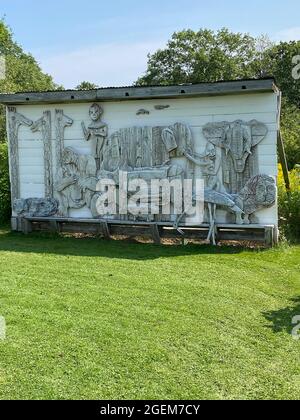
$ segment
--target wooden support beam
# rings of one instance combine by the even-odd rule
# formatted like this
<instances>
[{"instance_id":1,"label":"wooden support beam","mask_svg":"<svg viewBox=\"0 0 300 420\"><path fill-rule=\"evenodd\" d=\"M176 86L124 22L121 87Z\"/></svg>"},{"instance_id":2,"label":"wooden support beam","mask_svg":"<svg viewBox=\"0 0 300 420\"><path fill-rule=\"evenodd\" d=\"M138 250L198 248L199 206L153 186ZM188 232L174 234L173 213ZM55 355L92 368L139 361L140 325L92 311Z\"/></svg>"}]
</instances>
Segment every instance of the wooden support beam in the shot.
<instances>
[{"instance_id":1,"label":"wooden support beam","mask_svg":"<svg viewBox=\"0 0 300 420\"><path fill-rule=\"evenodd\" d=\"M101 222L100 226L101 228L101 233L105 239L111 239L110 231L109 226L107 222Z\"/></svg>"},{"instance_id":2,"label":"wooden support beam","mask_svg":"<svg viewBox=\"0 0 300 420\"><path fill-rule=\"evenodd\" d=\"M19 219L17 224L19 230L27 234L33 230L38 231L55 231L73 233L87 233L96 235L100 235L106 239L110 239L115 236L138 237L151 237L156 244L161 244L163 239L181 239L184 244L188 240L206 240L210 227L205 224L196 227L186 226L184 225L180 227L181 235L174 227L167 223L126 223L119 221L108 221L93 219L87 220L83 219L79 220L71 219L67 220L51 218L31 218L29 219ZM278 234L277 227L273 225L245 225L221 224L217 226L218 232L217 236L218 242L223 241L246 241L263 243L267 246L273 246L277 244L278 240Z\"/></svg>"},{"instance_id":3,"label":"wooden support beam","mask_svg":"<svg viewBox=\"0 0 300 420\"><path fill-rule=\"evenodd\" d=\"M282 166L285 183L287 192L290 192L290 183L288 165L285 150L285 148L281 132L279 129L278 134L278 151L280 159L280 162Z\"/></svg>"},{"instance_id":4,"label":"wooden support beam","mask_svg":"<svg viewBox=\"0 0 300 420\"><path fill-rule=\"evenodd\" d=\"M28 220L24 218L23 217L21 224L22 222L22 232L26 235L32 232L32 222L31 222Z\"/></svg>"},{"instance_id":5,"label":"wooden support beam","mask_svg":"<svg viewBox=\"0 0 300 420\"><path fill-rule=\"evenodd\" d=\"M161 240L160 229L158 225L157 224L153 224L149 226L151 227L150 228L152 237L155 244L159 245L161 244Z\"/></svg>"},{"instance_id":6,"label":"wooden support beam","mask_svg":"<svg viewBox=\"0 0 300 420\"><path fill-rule=\"evenodd\" d=\"M275 239L274 237L275 233L275 229L273 228L266 228L265 231L265 242L266 246L271 247L273 247L275 243Z\"/></svg>"},{"instance_id":7,"label":"wooden support beam","mask_svg":"<svg viewBox=\"0 0 300 420\"><path fill-rule=\"evenodd\" d=\"M12 217L11 220L11 230L16 232L19 231L19 222L17 217Z\"/></svg>"},{"instance_id":8,"label":"wooden support beam","mask_svg":"<svg viewBox=\"0 0 300 420\"><path fill-rule=\"evenodd\" d=\"M60 224L59 222L55 220L51 220L49 223L50 229L51 231L59 233L60 231Z\"/></svg>"}]
</instances>

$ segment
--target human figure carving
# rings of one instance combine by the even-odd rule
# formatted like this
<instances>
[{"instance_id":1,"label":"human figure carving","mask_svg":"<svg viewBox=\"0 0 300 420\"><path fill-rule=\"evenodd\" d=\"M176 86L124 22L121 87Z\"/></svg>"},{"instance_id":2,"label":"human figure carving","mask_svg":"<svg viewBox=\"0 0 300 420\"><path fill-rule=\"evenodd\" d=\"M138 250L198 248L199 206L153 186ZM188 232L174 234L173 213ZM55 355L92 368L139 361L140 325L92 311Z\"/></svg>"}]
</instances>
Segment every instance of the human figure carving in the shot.
<instances>
[{"instance_id":1,"label":"human figure carving","mask_svg":"<svg viewBox=\"0 0 300 420\"><path fill-rule=\"evenodd\" d=\"M97 169L101 169L100 168L104 158L104 148L105 144L108 134L108 125L102 122L101 118L103 114L103 109L100 105L95 103L90 108L89 113L91 120L91 122L87 129L84 122L82 122L82 127L85 139L88 141L93 140L92 154L96 160L97 165Z\"/></svg>"},{"instance_id":2,"label":"human figure carving","mask_svg":"<svg viewBox=\"0 0 300 420\"><path fill-rule=\"evenodd\" d=\"M56 195L59 201L59 214L62 216L68 216L69 209L78 209L82 208L86 205L89 207L96 188L97 181L96 174L96 166L94 158L91 156L79 155L73 148L66 148L63 153L62 160L62 166L58 172L55 187Z\"/></svg>"},{"instance_id":3,"label":"human figure carving","mask_svg":"<svg viewBox=\"0 0 300 420\"><path fill-rule=\"evenodd\" d=\"M213 190L220 191L225 190L218 178L218 174L221 166L221 159L218 155L215 147L212 143L207 143L206 148L204 154L198 154L187 149L184 153L185 157L194 164L202 169L202 173L204 177L205 181L205 186Z\"/></svg>"}]
</instances>

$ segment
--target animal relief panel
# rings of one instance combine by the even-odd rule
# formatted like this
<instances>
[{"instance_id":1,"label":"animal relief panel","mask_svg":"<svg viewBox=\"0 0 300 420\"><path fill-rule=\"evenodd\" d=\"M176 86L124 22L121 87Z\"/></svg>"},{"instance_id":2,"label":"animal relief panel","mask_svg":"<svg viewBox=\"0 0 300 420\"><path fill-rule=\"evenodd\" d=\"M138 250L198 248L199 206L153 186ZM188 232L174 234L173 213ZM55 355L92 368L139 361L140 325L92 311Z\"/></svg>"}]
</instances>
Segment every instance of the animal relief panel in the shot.
<instances>
[{"instance_id":1,"label":"animal relief panel","mask_svg":"<svg viewBox=\"0 0 300 420\"><path fill-rule=\"evenodd\" d=\"M215 243L218 225L256 226L271 225L277 230L276 185L277 168L276 145L278 125L278 91L249 92L236 94L194 95L183 98L171 93L162 99L162 90L155 96L149 94L141 99L113 100L118 89L114 89L110 98L88 102L82 91L75 102L65 99L55 102L55 93L37 98L32 94L32 101L25 105L15 94L15 104L7 106L7 121L10 149L10 165L13 218L35 218L76 220L89 219L131 223L144 222L172 226L177 230L187 225L199 227L209 224L208 239ZM138 87L134 92L139 93Z\"/></svg>"}]
</instances>

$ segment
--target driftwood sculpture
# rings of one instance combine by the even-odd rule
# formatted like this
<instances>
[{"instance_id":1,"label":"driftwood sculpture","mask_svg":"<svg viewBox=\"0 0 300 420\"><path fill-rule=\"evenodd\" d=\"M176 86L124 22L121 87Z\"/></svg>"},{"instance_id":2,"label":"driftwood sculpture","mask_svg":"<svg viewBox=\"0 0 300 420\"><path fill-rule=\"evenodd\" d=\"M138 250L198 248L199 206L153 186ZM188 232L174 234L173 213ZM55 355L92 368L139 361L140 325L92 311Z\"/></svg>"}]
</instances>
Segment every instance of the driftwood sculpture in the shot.
<instances>
[{"instance_id":1,"label":"driftwood sculpture","mask_svg":"<svg viewBox=\"0 0 300 420\"><path fill-rule=\"evenodd\" d=\"M216 213L217 207L225 208L230 212L236 214L236 225L251 224L251 218L257 211L271 207L275 204L277 192L275 180L273 178L266 175L258 175L249 180L246 185L239 194L233 194L221 193L205 187L204 200L209 212L209 218L210 228L207 240L211 241L216 246L216 236L217 232L216 225ZM174 227L179 230L179 225L186 212L185 211L177 220ZM194 195L193 200L195 205L198 198Z\"/></svg>"}]
</instances>

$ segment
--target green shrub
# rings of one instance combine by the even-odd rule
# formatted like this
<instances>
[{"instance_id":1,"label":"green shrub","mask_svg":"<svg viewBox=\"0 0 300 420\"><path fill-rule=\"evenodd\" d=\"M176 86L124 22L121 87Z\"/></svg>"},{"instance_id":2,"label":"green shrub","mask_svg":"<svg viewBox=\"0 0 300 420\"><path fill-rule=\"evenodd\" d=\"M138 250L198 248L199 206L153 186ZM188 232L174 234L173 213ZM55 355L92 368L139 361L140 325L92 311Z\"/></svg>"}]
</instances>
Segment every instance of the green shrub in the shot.
<instances>
[{"instance_id":1,"label":"green shrub","mask_svg":"<svg viewBox=\"0 0 300 420\"><path fill-rule=\"evenodd\" d=\"M280 168L279 177L279 195L278 193L279 201L280 229L283 236L289 240L295 241L296 240L300 240L300 170L296 169L290 172L291 189L288 195L283 180L282 172Z\"/></svg>"},{"instance_id":2,"label":"green shrub","mask_svg":"<svg viewBox=\"0 0 300 420\"><path fill-rule=\"evenodd\" d=\"M11 210L10 195L9 170L8 161L8 152L6 143L0 143L0 224L8 221L10 217Z\"/></svg>"}]
</instances>

